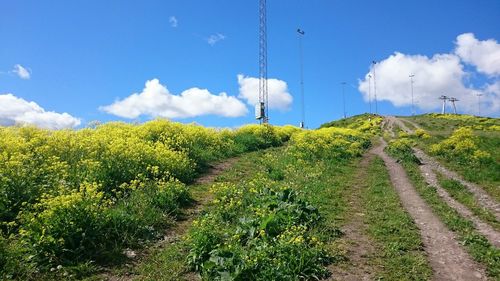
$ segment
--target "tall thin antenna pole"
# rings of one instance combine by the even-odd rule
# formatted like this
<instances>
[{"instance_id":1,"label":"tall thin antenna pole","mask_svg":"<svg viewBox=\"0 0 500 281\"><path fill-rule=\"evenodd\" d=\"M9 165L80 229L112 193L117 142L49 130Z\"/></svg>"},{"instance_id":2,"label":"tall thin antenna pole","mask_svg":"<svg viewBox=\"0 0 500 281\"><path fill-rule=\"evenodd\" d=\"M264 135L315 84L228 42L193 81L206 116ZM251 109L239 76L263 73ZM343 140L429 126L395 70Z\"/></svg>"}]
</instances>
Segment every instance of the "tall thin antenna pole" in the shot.
<instances>
[{"instance_id":1,"label":"tall thin antenna pole","mask_svg":"<svg viewBox=\"0 0 500 281\"><path fill-rule=\"evenodd\" d=\"M369 93L369 113L372 114L371 96L371 78L372 78L371 74L368 74L369 84L368 95Z\"/></svg>"},{"instance_id":2,"label":"tall thin antenna pole","mask_svg":"<svg viewBox=\"0 0 500 281\"><path fill-rule=\"evenodd\" d=\"M478 116L481 116L480 100L480 99L483 94L479 93L477 94L478 98Z\"/></svg>"},{"instance_id":3,"label":"tall thin antenna pole","mask_svg":"<svg viewBox=\"0 0 500 281\"><path fill-rule=\"evenodd\" d=\"M260 121L260 122L265 124L269 122L268 109L268 92L267 59L267 25L266 4L266 0L259 0L259 62L259 113L257 117Z\"/></svg>"},{"instance_id":4,"label":"tall thin antenna pole","mask_svg":"<svg viewBox=\"0 0 500 281\"><path fill-rule=\"evenodd\" d=\"M372 62L373 70L374 86L374 92L375 108L375 113L378 114L377 94L376 83L376 76L375 67L377 63L375 60L373 61Z\"/></svg>"},{"instance_id":5,"label":"tall thin antenna pole","mask_svg":"<svg viewBox=\"0 0 500 281\"><path fill-rule=\"evenodd\" d=\"M345 95L345 86L346 82L342 82L341 85L342 83L342 91L343 107L343 117L345 120L346 116L346 112Z\"/></svg>"},{"instance_id":6,"label":"tall thin antenna pole","mask_svg":"<svg viewBox=\"0 0 500 281\"><path fill-rule=\"evenodd\" d=\"M304 69L303 60L303 46L302 41L303 37L305 34L305 32L299 28L297 29L299 45L299 50L300 70L300 74L301 104L301 117L300 128L304 128L305 126L305 105L304 90L304 86L303 67Z\"/></svg>"},{"instance_id":7,"label":"tall thin antenna pole","mask_svg":"<svg viewBox=\"0 0 500 281\"><path fill-rule=\"evenodd\" d=\"M414 100L413 83L414 83L413 78L416 75L412 74L410 76L409 74L411 86L411 106L412 116L416 115L415 114L414 104Z\"/></svg>"}]
</instances>

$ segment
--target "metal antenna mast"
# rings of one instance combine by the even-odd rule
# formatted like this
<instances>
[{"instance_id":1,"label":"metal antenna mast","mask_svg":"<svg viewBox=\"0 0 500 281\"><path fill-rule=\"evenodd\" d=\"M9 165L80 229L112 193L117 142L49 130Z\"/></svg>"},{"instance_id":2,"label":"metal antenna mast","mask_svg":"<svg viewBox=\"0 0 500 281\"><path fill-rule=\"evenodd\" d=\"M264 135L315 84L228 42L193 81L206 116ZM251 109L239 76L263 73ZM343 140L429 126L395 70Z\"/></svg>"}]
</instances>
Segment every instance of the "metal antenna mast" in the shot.
<instances>
[{"instance_id":1,"label":"metal antenna mast","mask_svg":"<svg viewBox=\"0 0 500 281\"><path fill-rule=\"evenodd\" d=\"M342 83L342 91L343 107L343 117L345 120L346 116L346 112L345 95L345 86L346 82L342 82L341 85Z\"/></svg>"},{"instance_id":2,"label":"metal antenna mast","mask_svg":"<svg viewBox=\"0 0 500 281\"><path fill-rule=\"evenodd\" d=\"M455 102L460 100L458 100L458 99L454 97L450 97L449 100L452 104L452 106L453 104L454 114L457 114Z\"/></svg>"},{"instance_id":3,"label":"metal antenna mast","mask_svg":"<svg viewBox=\"0 0 500 281\"><path fill-rule=\"evenodd\" d=\"M368 74L369 84L368 95L369 93L369 113L372 114L371 96L371 78L372 78L371 74Z\"/></svg>"},{"instance_id":4,"label":"metal antenna mast","mask_svg":"<svg viewBox=\"0 0 500 281\"><path fill-rule=\"evenodd\" d=\"M301 96L301 117L300 128L304 128L305 126L305 108L304 87L303 66L303 52L302 39L305 34L305 32L299 28L297 30L299 42L299 49L300 69L300 76Z\"/></svg>"},{"instance_id":5,"label":"metal antenna mast","mask_svg":"<svg viewBox=\"0 0 500 281\"><path fill-rule=\"evenodd\" d=\"M484 94L479 93L477 94L478 98L478 116L482 115L481 114L480 103L480 97Z\"/></svg>"},{"instance_id":6,"label":"metal antenna mast","mask_svg":"<svg viewBox=\"0 0 500 281\"><path fill-rule=\"evenodd\" d=\"M442 99L442 110L441 114L445 114L446 99L447 101L448 97L445 95L441 95L439 98L441 101Z\"/></svg>"},{"instance_id":7,"label":"metal antenna mast","mask_svg":"<svg viewBox=\"0 0 500 281\"><path fill-rule=\"evenodd\" d=\"M415 114L414 104L414 100L413 83L414 83L413 78L416 75L412 74L410 76L409 74L411 86L411 104L412 116L416 115Z\"/></svg>"},{"instance_id":8,"label":"metal antenna mast","mask_svg":"<svg viewBox=\"0 0 500 281\"><path fill-rule=\"evenodd\" d=\"M377 96L376 85L376 78L375 65L378 63L375 61L376 60L372 61L373 70L374 86L374 92L375 108L375 113L378 114Z\"/></svg>"},{"instance_id":9,"label":"metal antenna mast","mask_svg":"<svg viewBox=\"0 0 500 281\"><path fill-rule=\"evenodd\" d=\"M267 33L266 4L266 0L259 0L259 19L260 17L259 26L259 103L256 110L256 118L260 120L260 122L265 124L269 122L268 109L268 94L267 59Z\"/></svg>"}]
</instances>

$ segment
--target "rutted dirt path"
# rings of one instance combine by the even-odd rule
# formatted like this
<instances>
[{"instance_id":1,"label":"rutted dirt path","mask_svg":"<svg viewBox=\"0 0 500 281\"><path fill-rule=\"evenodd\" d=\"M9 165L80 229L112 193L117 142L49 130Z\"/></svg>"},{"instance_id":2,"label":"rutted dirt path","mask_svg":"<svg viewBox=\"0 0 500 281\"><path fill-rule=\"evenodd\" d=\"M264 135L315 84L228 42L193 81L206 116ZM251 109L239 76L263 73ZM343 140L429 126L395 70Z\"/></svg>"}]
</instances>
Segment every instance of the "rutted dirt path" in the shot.
<instances>
[{"instance_id":1,"label":"rutted dirt path","mask_svg":"<svg viewBox=\"0 0 500 281\"><path fill-rule=\"evenodd\" d=\"M404 121L401 120L401 119L397 119L401 121L404 122L402 123L406 122L412 125L417 129L422 129L420 125L410 120L406 119L404 119Z\"/></svg>"},{"instance_id":2,"label":"rutted dirt path","mask_svg":"<svg viewBox=\"0 0 500 281\"><path fill-rule=\"evenodd\" d=\"M415 154L423 164L430 167L430 169L435 170L439 172L448 178L455 180L459 182L467 188L473 194L476 199L482 206L491 210L495 216L497 220L500 220L500 203L498 203L487 194L483 189L476 185L463 179L460 175L444 167L431 157L418 148L414 148Z\"/></svg>"},{"instance_id":3,"label":"rutted dirt path","mask_svg":"<svg viewBox=\"0 0 500 281\"><path fill-rule=\"evenodd\" d=\"M402 130L407 133L413 133L413 131L406 126L402 121L394 116L388 116L384 118L388 121L389 126L392 128L396 125L397 126Z\"/></svg>"},{"instance_id":4,"label":"rutted dirt path","mask_svg":"<svg viewBox=\"0 0 500 281\"><path fill-rule=\"evenodd\" d=\"M466 207L451 197L446 190L441 187L438 182L436 175L431 166L424 163L420 168L421 172L425 179L428 184L436 188L439 195L447 204L458 212L462 216L472 221L474 224L477 231L484 235L490 242L492 244L497 247L500 247L500 233L493 229L489 224L485 223L477 217Z\"/></svg>"},{"instance_id":5,"label":"rutted dirt path","mask_svg":"<svg viewBox=\"0 0 500 281\"><path fill-rule=\"evenodd\" d=\"M139 263L146 256L155 249L166 247L169 244L179 241L187 232L194 219L198 216L205 206L211 199L209 196L205 196L197 198L194 196L195 200L191 206L182 210L182 214L172 226L166 230L163 238L143 251L137 254L134 253L134 258L130 263L125 264L125 268L129 268L131 269ZM239 158L236 157L227 159L215 164L209 168L207 172L203 174L196 180L194 184L208 184L214 182L217 176L218 176L235 165ZM118 281L126 281L133 280L138 277L129 272L124 272L126 273L117 276L110 273L105 273L100 276L101 280ZM192 276L191 280L197 280L196 276Z\"/></svg>"},{"instance_id":6,"label":"rutted dirt path","mask_svg":"<svg viewBox=\"0 0 500 281\"><path fill-rule=\"evenodd\" d=\"M429 169L426 168L428 173L433 170L438 171L446 177L458 181L463 185L473 194L476 199L482 206L491 210L495 216L497 220L500 220L500 204L490 197L482 188L475 184L465 180L455 172L449 170L439 163L433 158L418 148L414 147L413 149L416 157L421 161L424 166L429 166ZM387 121L391 127L395 125L399 126L404 131L408 133L412 133L414 132L405 125L404 122L397 118L392 116L387 116ZM457 204L449 205L454 208L462 214L466 216ZM418 128L419 126L410 121L404 120L411 123ZM425 172L421 173L426 178ZM494 241L498 241L498 239L494 239Z\"/></svg>"},{"instance_id":7,"label":"rutted dirt path","mask_svg":"<svg viewBox=\"0 0 500 281\"><path fill-rule=\"evenodd\" d=\"M374 274L373 266L369 264L369 257L374 253L375 249L373 241L366 234L367 228L364 222L364 208L361 201L360 194L364 186L363 181L367 176L367 169L374 156L372 153L366 153L363 158L357 171L354 176L355 180L352 185L352 188L347 199L349 203L349 209L347 212L353 214L349 217L347 222L342 228L346 242L350 245L347 253L348 263L338 265L330 266L329 270L332 272L332 277L327 280L343 280L350 281L373 280Z\"/></svg>"},{"instance_id":8,"label":"rutted dirt path","mask_svg":"<svg viewBox=\"0 0 500 281\"><path fill-rule=\"evenodd\" d=\"M471 258L459 244L455 238L455 236L438 218L418 194L410 182L403 167L383 151L387 144L382 138L381 144L373 149L374 153L382 158L389 172L392 183L399 195L403 205L416 223L420 230L422 238L428 258L434 273L433 280L462 280L466 281L481 280L486 280L484 269L471 259Z\"/></svg>"}]
</instances>

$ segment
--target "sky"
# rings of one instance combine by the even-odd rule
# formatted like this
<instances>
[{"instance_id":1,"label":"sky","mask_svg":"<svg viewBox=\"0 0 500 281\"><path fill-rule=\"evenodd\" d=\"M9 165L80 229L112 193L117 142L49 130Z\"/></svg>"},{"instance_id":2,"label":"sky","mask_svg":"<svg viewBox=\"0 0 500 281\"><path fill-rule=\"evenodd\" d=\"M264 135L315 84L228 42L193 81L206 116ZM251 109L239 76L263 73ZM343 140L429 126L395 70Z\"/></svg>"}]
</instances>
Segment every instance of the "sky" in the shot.
<instances>
[{"instance_id":1,"label":"sky","mask_svg":"<svg viewBox=\"0 0 500 281\"><path fill-rule=\"evenodd\" d=\"M0 125L33 124L48 129L81 128L94 121L105 122L113 121L142 122L156 118L166 118L185 123L193 122L212 127L235 127L255 122L254 105L258 100L258 49L258 0L220 0L118 1L0 0ZM299 39L303 45L305 126L313 129L325 122L341 118L344 114L343 91L345 98L345 114L349 116L375 110L375 91L377 96L377 112L386 115L408 115L412 114L410 74L413 76L414 113L439 112L441 108L440 94L457 98L457 112L462 113L500 117L500 1L496 0L349 1L325 0L267 0L269 113L270 123L298 125L301 120L300 64ZM306 32L300 40L297 28Z\"/></svg>"}]
</instances>

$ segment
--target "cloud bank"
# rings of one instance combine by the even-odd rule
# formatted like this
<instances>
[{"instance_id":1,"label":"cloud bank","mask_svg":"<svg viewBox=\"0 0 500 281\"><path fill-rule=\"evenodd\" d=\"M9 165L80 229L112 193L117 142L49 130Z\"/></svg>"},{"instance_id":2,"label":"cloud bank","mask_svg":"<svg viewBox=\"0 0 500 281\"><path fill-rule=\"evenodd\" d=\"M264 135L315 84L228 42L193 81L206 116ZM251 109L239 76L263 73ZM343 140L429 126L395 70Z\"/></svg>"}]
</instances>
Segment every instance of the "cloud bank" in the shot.
<instances>
[{"instance_id":1,"label":"cloud bank","mask_svg":"<svg viewBox=\"0 0 500 281\"><path fill-rule=\"evenodd\" d=\"M29 102L21 98L16 97L12 94L9 93L5 94L0 94L0 104L2 105L0 108L0 126L27 125L34 125L41 128L52 129L59 129L72 128L77 126L81 123L80 119L74 117L66 113L58 113L51 111L46 111L34 102Z\"/></svg>"},{"instance_id":2,"label":"cloud bank","mask_svg":"<svg viewBox=\"0 0 500 281\"><path fill-rule=\"evenodd\" d=\"M377 99L391 102L394 106L399 107L411 105L411 88L409 75L414 73L414 96L415 106L426 111L437 109L441 106L438 97L442 94L460 99L457 103L457 110L461 113L478 114L477 107L478 98L476 94L484 94L481 98L481 114L499 114L500 108L500 81L494 77L500 73L500 45L493 40L478 41L471 32L457 36L455 53L436 54L431 57L420 55L409 55L398 52L379 62L375 66L377 93ZM491 81L478 88L466 84L472 73L464 71L464 62L476 67L478 71L487 75ZM367 72L364 79L360 80L358 88L366 101L368 101L369 81ZM372 80L371 88L372 100L374 92Z\"/></svg>"},{"instance_id":3,"label":"cloud bank","mask_svg":"<svg viewBox=\"0 0 500 281\"><path fill-rule=\"evenodd\" d=\"M120 117L132 119L144 115L152 117L177 118L183 118L196 117L206 115L214 115L226 117L237 117L246 115L248 110L244 104L235 97L229 96L224 92L217 95L212 94L206 89L202 89L194 87L184 91L179 95L172 94L164 85L160 84L159 79L153 79L146 82L142 92L133 94L123 100L119 100L110 105L99 108L106 112Z\"/></svg>"},{"instance_id":4,"label":"cloud bank","mask_svg":"<svg viewBox=\"0 0 500 281\"><path fill-rule=\"evenodd\" d=\"M473 33L466 33L458 36L456 42L456 47L455 52L464 62L475 66L479 72L489 75L496 76L500 76L500 45L496 40L490 39L482 41L477 40Z\"/></svg>"},{"instance_id":5,"label":"cloud bank","mask_svg":"<svg viewBox=\"0 0 500 281\"><path fill-rule=\"evenodd\" d=\"M277 109L281 111L284 111L289 109L293 101L293 98L288 91L288 86L286 82L282 80L276 79L268 79L268 99L269 109ZM254 106L259 103L259 78L252 77L248 77L241 74L237 76L239 87L239 96L237 97L244 99L249 105Z\"/></svg>"}]
</instances>

